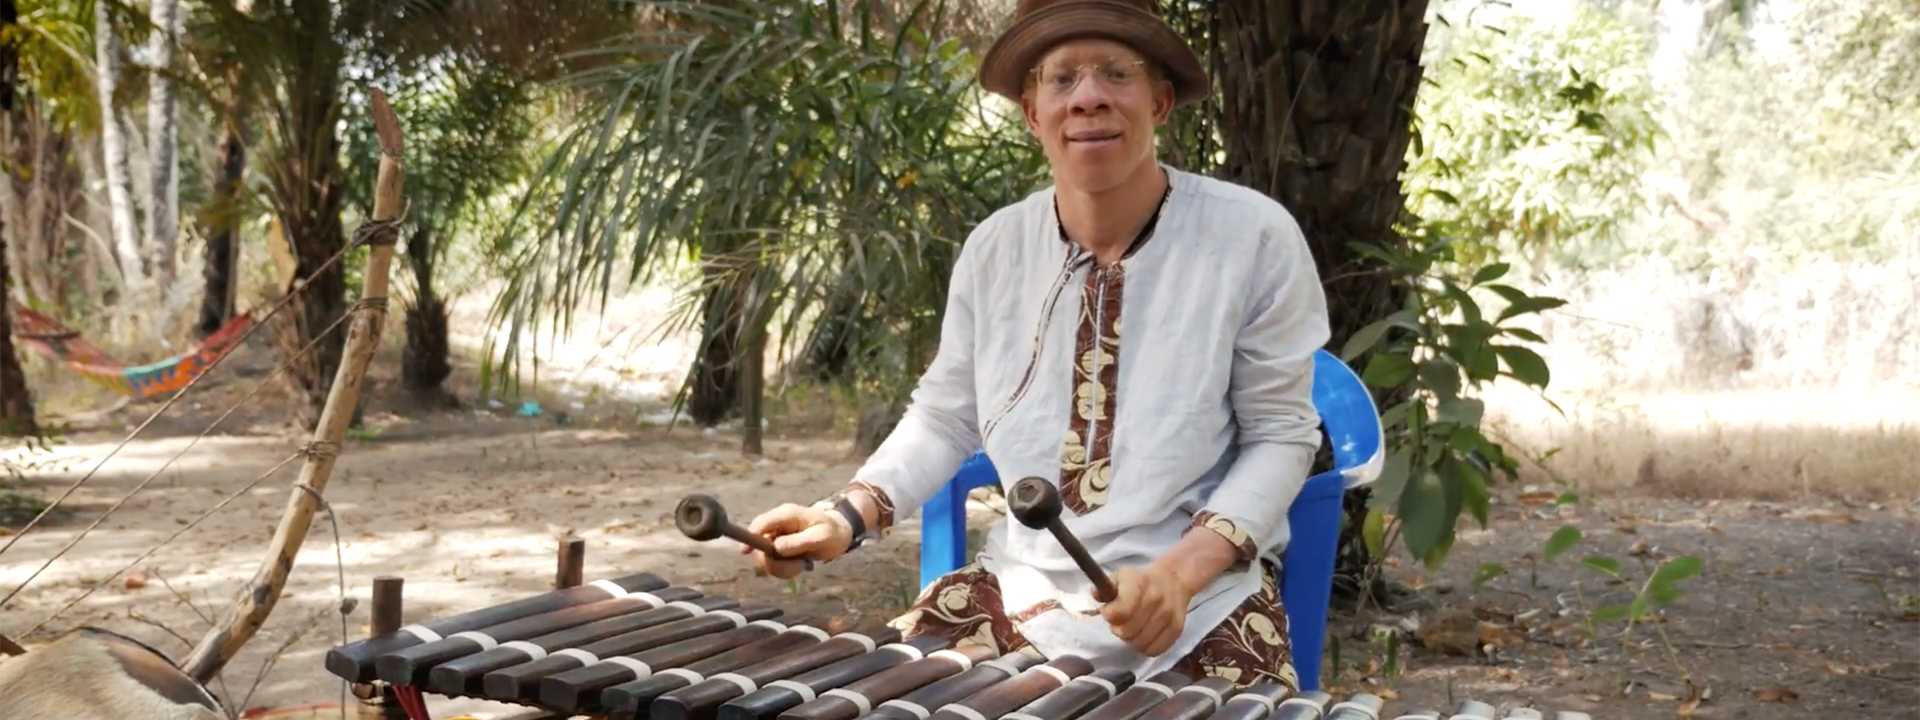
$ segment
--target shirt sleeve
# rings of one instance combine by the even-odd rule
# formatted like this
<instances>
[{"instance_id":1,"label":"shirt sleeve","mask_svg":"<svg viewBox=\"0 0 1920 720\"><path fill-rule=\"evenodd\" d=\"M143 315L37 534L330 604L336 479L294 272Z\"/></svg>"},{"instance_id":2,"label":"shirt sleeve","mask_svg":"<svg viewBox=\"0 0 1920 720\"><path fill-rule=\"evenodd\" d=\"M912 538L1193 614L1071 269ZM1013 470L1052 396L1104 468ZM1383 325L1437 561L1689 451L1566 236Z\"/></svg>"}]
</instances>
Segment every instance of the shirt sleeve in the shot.
<instances>
[{"instance_id":1,"label":"shirt sleeve","mask_svg":"<svg viewBox=\"0 0 1920 720\"><path fill-rule=\"evenodd\" d=\"M1305 483L1314 456L1320 444L1319 419L1312 402L1313 354L1330 338L1325 295L1304 237L1290 215L1269 225L1258 254L1245 317L1234 343L1229 395L1236 426L1237 455L1222 481L1194 519L1193 528L1215 531L1234 543L1238 550L1236 569L1245 567L1257 557L1283 546L1288 539L1287 512Z\"/></svg>"},{"instance_id":2,"label":"shirt sleeve","mask_svg":"<svg viewBox=\"0 0 1920 720\"><path fill-rule=\"evenodd\" d=\"M978 272L979 239L988 231L985 224L975 230L961 249L950 282L937 351L930 365L920 378L901 420L855 475L847 491L869 493L881 510L874 533L888 529L897 517L910 516L949 481L969 456L979 449L982 441L978 430L974 351Z\"/></svg>"}]
</instances>

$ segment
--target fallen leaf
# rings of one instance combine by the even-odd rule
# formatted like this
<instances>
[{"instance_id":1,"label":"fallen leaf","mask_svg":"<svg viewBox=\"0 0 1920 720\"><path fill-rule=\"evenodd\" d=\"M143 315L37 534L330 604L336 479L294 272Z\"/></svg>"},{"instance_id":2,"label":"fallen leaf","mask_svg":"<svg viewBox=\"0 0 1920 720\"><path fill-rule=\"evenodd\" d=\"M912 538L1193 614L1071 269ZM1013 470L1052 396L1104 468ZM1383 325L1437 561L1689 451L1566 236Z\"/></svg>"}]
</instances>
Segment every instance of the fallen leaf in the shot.
<instances>
[{"instance_id":1,"label":"fallen leaf","mask_svg":"<svg viewBox=\"0 0 1920 720\"><path fill-rule=\"evenodd\" d=\"M1650 554L1651 550L1650 545L1644 538L1635 541L1628 551L1629 555L1636 557L1644 557Z\"/></svg>"},{"instance_id":2,"label":"fallen leaf","mask_svg":"<svg viewBox=\"0 0 1920 720\"><path fill-rule=\"evenodd\" d=\"M1647 699L1658 702L1664 702L1677 701L1679 697L1671 694L1656 692L1650 692Z\"/></svg>"},{"instance_id":3,"label":"fallen leaf","mask_svg":"<svg viewBox=\"0 0 1920 720\"><path fill-rule=\"evenodd\" d=\"M1756 698L1762 702L1780 703L1784 704L1797 702L1799 695L1793 690L1779 687L1757 688L1753 692Z\"/></svg>"},{"instance_id":4,"label":"fallen leaf","mask_svg":"<svg viewBox=\"0 0 1920 720\"><path fill-rule=\"evenodd\" d=\"M1517 500L1524 505L1535 506L1545 505L1559 497L1560 493L1550 490L1535 490L1520 493Z\"/></svg>"}]
</instances>

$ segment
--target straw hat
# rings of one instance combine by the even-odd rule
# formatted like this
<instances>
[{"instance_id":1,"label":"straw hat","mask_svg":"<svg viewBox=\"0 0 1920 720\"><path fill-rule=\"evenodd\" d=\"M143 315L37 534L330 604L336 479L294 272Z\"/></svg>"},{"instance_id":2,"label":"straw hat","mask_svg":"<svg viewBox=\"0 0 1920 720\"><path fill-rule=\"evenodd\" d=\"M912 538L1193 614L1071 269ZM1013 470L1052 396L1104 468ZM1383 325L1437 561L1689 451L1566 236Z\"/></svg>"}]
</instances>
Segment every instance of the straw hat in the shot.
<instances>
[{"instance_id":1,"label":"straw hat","mask_svg":"<svg viewBox=\"0 0 1920 720\"><path fill-rule=\"evenodd\" d=\"M1165 69L1174 87L1176 106L1198 101L1209 95L1212 86L1197 56L1182 39L1158 14L1153 0L1019 0L1012 23L987 52L980 69L980 82L985 89L1018 101L1028 72L1048 50L1066 40L1092 37L1108 39L1127 44Z\"/></svg>"}]
</instances>

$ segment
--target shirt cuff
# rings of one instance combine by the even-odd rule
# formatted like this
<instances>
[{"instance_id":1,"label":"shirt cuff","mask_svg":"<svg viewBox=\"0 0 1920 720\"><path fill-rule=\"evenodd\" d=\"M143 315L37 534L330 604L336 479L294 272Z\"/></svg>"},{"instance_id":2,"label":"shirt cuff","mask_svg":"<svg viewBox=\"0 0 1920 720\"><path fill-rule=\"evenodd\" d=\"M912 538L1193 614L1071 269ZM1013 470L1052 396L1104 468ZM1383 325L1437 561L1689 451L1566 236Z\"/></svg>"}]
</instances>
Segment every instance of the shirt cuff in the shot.
<instances>
[{"instance_id":1,"label":"shirt cuff","mask_svg":"<svg viewBox=\"0 0 1920 720\"><path fill-rule=\"evenodd\" d=\"M1243 571L1250 567L1258 554L1258 547L1249 532L1243 528L1243 523L1211 511L1202 510L1194 515L1189 531L1203 530L1215 533L1227 540L1235 549L1234 563L1227 569L1231 572Z\"/></svg>"}]
</instances>

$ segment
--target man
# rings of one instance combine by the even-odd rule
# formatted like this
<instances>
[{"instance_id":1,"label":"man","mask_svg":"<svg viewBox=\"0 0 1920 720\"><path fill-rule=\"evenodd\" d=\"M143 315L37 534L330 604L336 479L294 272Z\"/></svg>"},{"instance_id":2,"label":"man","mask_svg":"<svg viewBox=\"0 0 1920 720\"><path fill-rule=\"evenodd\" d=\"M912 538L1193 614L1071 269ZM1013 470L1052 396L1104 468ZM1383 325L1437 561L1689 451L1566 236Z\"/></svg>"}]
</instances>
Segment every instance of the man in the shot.
<instances>
[{"instance_id":1,"label":"man","mask_svg":"<svg viewBox=\"0 0 1920 720\"><path fill-rule=\"evenodd\" d=\"M1017 102L1050 164L1055 185L995 213L970 234L956 262L938 351L901 422L841 494L810 507L783 505L755 519L750 529L773 538L783 554L827 562L881 533L940 489L973 451L983 447L1006 484L1033 475L1056 481L1067 509L1065 523L1113 577L1119 593L1111 603L1095 602L1090 583L1050 534L1002 520L976 562L934 583L895 624L909 635L936 633L1009 651L1030 647L1046 657L1072 653L1144 676L1167 669L1226 677L1241 685L1269 679L1296 686L1273 564L1287 540L1286 511L1304 483L1320 435L1310 395L1312 354L1328 337L1324 295L1303 237L1292 217L1276 202L1252 190L1174 169L1156 161L1155 131L1177 106L1204 99L1211 85L1193 51L1154 13L1152 0L1021 0L1013 22L982 61L982 86ZM775 576L792 577L803 563L754 555Z\"/></svg>"}]
</instances>

